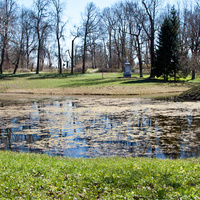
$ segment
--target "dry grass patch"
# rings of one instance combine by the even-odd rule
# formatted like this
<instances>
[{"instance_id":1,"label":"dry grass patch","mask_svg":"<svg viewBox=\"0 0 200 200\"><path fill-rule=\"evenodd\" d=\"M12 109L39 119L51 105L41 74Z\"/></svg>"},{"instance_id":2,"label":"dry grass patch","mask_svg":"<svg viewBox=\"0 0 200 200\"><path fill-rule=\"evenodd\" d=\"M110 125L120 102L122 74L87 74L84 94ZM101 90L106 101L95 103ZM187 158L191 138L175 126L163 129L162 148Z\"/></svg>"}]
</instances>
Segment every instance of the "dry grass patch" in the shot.
<instances>
[{"instance_id":1,"label":"dry grass patch","mask_svg":"<svg viewBox=\"0 0 200 200\"><path fill-rule=\"evenodd\" d=\"M136 86L132 85L134 86L92 86L84 87L64 88L62 89L58 88L46 89L42 88L36 89L7 89L6 92L9 93L14 93L33 94L43 94L64 95L144 95L173 94L177 93L177 94L187 90L189 88L185 86L158 86L160 85L152 86Z\"/></svg>"}]
</instances>

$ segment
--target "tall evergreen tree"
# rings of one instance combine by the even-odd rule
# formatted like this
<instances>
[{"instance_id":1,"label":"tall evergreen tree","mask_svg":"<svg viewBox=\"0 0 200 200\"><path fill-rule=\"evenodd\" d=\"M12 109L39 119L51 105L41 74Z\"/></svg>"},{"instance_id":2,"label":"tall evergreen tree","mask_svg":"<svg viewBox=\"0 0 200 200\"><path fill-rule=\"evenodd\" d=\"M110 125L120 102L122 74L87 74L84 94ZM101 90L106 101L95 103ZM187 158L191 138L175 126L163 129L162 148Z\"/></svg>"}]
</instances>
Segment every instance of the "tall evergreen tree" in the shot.
<instances>
[{"instance_id":1,"label":"tall evergreen tree","mask_svg":"<svg viewBox=\"0 0 200 200\"><path fill-rule=\"evenodd\" d=\"M158 35L158 48L156 52L155 72L155 75L158 77L162 76L167 81L171 70L171 66L172 50L172 43L171 39L172 31L172 27L170 21L168 17L166 17L161 27L161 29Z\"/></svg>"},{"instance_id":2,"label":"tall evergreen tree","mask_svg":"<svg viewBox=\"0 0 200 200\"><path fill-rule=\"evenodd\" d=\"M173 29L172 30L172 58L171 62L172 66L172 76L174 77L174 81L176 81L177 77L177 73L178 73L180 69L179 65L180 47L180 23L179 18L177 12L174 7L173 7L171 11L170 20Z\"/></svg>"},{"instance_id":3,"label":"tall evergreen tree","mask_svg":"<svg viewBox=\"0 0 200 200\"><path fill-rule=\"evenodd\" d=\"M165 18L158 35L158 47L156 53L155 71L155 75L158 77L163 77L167 81L169 77L174 77L175 82L177 77L177 72L179 71L179 67L178 63L179 59L179 25L180 23L176 12L174 8L173 7L169 16Z\"/></svg>"}]
</instances>

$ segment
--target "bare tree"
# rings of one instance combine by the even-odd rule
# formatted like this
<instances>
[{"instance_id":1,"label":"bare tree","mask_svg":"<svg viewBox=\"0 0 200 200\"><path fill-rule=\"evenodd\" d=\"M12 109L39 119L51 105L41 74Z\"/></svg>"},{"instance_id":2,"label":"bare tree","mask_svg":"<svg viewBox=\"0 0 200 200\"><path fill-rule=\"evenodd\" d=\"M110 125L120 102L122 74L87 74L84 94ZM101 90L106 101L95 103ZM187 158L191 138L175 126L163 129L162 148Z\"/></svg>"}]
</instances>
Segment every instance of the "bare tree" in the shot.
<instances>
[{"instance_id":1,"label":"bare tree","mask_svg":"<svg viewBox=\"0 0 200 200\"><path fill-rule=\"evenodd\" d=\"M90 54L91 58L91 65L94 70L96 67L96 51L97 43L98 35L96 34L90 34L90 36L88 38L88 50Z\"/></svg>"},{"instance_id":2,"label":"bare tree","mask_svg":"<svg viewBox=\"0 0 200 200\"><path fill-rule=\"evenodd\" d=\"M71 47L71 56L69 50L68 51L68 55L70 56L71 60L71 74L75 73L74 72L74 43L77 37L78 39L79 36L79 29L78 27L76 33L72 33L73 37Z\"/></svg>"},{"instance_id":3,"label":"bare tree","mask_svg":"<svg viewBox=\"0 0 200 200\"><path fill-rule=\"evenodd\" d=\"M118 21L117 25L118 27L119 38L120 46L120 55L121 53L120 60L121 64L123 65L126 59L127 55L127 44L126 40L127 40L128 25L126 18L127 13L125 5L123 3L119 3L121 4L118 4L116 12Z\"/></svg>"},{"instance_id":4,"label":"bare tree","mask_svg":"<svg viewBox=\"0 0 200 200\"><path fill-rule=\"evenodd\" d=\"M158 5L158 0L142 0L142 4L144 8L144 13L143 18L140 18L141 19L141 23L150 41L150 48L151 66L151 72L150 77L153 78L155 77L154 70L155 51L155 31L156 31L155 27L155 23L157 11ZM146 22L144 18L148 19L149 23ZM141 17L141 15L139 16Z\"/></svg>"},{"instance_id":5,"label":"bare tree","mask_svg":"<svg viewBox=\"0 0 200 200\"><path fill-rule=\"evenodd\" d=\"M15 67L13 73L14 74L15 74L17 70L19 65L20 57L22 54L23 43L24 35L24 31L23 27L25 14L24 10L22 8L21 17L20 16L21 20L19 27L19 33L20 31L19 35L20 34L19 38L19 42L16 43L17 48L16 50L16 54Z\"/></svg>"},{"instance_id":6,"label":"bare tree","mask_svg":"<svg viewBox=\"0 0 200 200\"><path fill-rule=\"evenodd\" d=\"M128 3L127 4L127 18L129 25L129 33L131 37L132 35L130 42L131 44L136 52L136 55L138 59L139 65L140 77L143 77L143 73L142 54L142 45L144 41L144 37L142 25L142 19L144 20L143 14L141 10L141 7L136 3L130 2ZM134 53L131 53L132 57L133 56L132 54Z\"/></svg>"},{"instance_id":7,"label":"bare tree","mask_svg":"<svg viewBox=\"0 0 200 200\"><path fill-rule=\"evenodd\" d=\"M62 72L62 64L61 47L61 39L64 38L64 34L63 33L66 23L63 23L62 20L64 5L65 4L60 3L60 0L52 0L53 5L54 9L54 17L55 25L54 23L55 28L57 44L58 60L58 65L60 75Z\"/></svg>"},{"instance_id":8,"label":"bare tree","mask_svg":"<svg viewBox=\"0 0 200 200\"><path fill-rule=\"evenodd\" d=\"M126 43L128 30L128 25L126 17L126 10L125 5L121 2L116 4L115 4L113 8L114 9L115 17L116 22L115 23L113 27L113 39L114 51L117 55L118 59L118 68L123 67L123 63L125 62L127 54L127 41Z\"/></svg>"},{"instance_id":9,"label":"bare tree","mask_svg":"<svg viewBox=\"0 0 200 200\"><path fill-rule=\"evenodd\" d=\"M2 0L0 3L0 10L1 14L0 19L0 26L1 44L1 57L0 66L0 74L4 73L3 72L3 66L5 58L7 47L8 49L8 45L12 38L12 36L14 33L14 25L17 19L17 6L14 0ZM8 59L8 54L7 56L7 61Z\"/></svg>"},{"instance_id":10,"label":"bare tree","mask_svg":"<svg viewBox=\"0 0 200 200\"><path fill-rule=\"evenodd\" d=\"M34 4L34 8L35 8L34 12L32 12L32 18L34 21L34 28L36 32L37 36L37 59L36 74L39 74L40 62L42 62L43 64L44 58L43 60L41 56L44 56L44 51L45 40L47 39L48 33L49 32L51 28L50 17L48 10L49 2L48 0L36 0Z\"/></svg>"},{"instance_id":11,"label":"bare tree","mask_svg":"<svg viewBox=\"0 0 200 200\"><path fill-rule=\"evenodd\" d=\"M73 74L74 64L74 42L77 37L78 37L78 33L76 36L75 35L72 41L71 52L71 74Z\"/></svg>"},{"instance_id":12,"label":"bare tree","mask_svg":"<svg viewBox=\"0 0 200 200\"><path fill-rule=\"evenodd\" d=\"M200 54L199 56L200 46L200 7L196 6L195 5L194 11L191 10L187 12L187 17L188 15L187 21L187 25L188 25L187 29L188 35L187 33L188 39L188 43L190 51L191 49L192 55L192 79L195 79L195 71L198 70L199 70L199 60Z\"/></svg>"},{"instance_id":13,"label":"bare tree","mask_svg":"<svg viewBox=\"0 0 200 200\"><path fill-rule=\"evenodd\" d=\"M31 57L31 53L33 53L36 49L36 35L34 25L34 21L32 19L32 11L29 9L23 9L24 13L23 24L22 24L24 32L24 48L26 59L26 68L28 68L30 67Z\"/></svg>"},{"instance_id":14,"label":"bare tree","mask_svg":"<svg viewBox=\"0 0 200 200\"><path fill-rule=\"evenodd\" d=\"M102 11L102 16L101 16L103 20L103 23L105 27L105 29L108 35L108 62L109 68L112 68L113 66L112 57L113 59L112 43L114 27L116 23L116 21L113 9L108 7L106 8Z\"/></svg>"},{"instance_id":15,"label":"bare tree","mask_svg":"<svg viewBox=\"0 0 200 200\"><path fill-rule=\"evenodd\" d=\"M83 20L82 25L82 30L80 34L83 38L83 50L82 59L83 63L82 68L82 73L85 73L86 57L87 52L88 48L88 41L89 35L94 34L96 34L98 30L99 18L99 11L93 2L89 3L85 9L85 11L84 15L82 19Z\"/></svg>"}]
</instances>

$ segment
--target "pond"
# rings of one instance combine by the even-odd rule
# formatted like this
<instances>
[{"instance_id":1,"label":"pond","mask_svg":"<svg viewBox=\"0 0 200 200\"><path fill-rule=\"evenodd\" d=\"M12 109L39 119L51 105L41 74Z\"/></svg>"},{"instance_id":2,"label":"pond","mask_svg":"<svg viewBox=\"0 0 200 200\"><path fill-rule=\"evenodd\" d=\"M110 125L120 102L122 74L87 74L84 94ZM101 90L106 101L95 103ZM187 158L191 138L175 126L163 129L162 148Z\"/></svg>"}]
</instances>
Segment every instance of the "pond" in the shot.
<instances>
[{"instance_id":1,"label":"pond","mask_svg":"<svg viewBox=\"0 0 200 200\"><path fill-rule=\"evenodd\" d=\"M34 101L32 103L11 105L6 105L2 104L0 108L0 150L5 150L44 153L51 155L56 155L72 157L85 157L83 158L106 156L120 156L124 157L131 156L140 156L160 158L176 158L200 157L200 102L179 102L159 100L133 98L127 97L122 98L104 97L98 97L70 97L60 100L53 98L42 102Z\"/></svg>"}]
</instances>

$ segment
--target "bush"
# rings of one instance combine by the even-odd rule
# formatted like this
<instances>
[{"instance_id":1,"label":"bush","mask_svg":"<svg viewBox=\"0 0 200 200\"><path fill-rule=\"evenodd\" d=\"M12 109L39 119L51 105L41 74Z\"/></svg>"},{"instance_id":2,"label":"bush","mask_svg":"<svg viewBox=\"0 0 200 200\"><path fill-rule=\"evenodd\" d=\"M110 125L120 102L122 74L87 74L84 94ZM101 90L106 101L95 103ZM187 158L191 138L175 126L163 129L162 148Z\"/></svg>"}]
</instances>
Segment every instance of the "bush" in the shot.
<instances>
[{"instance_id":1,"label":"bush","mask_svg":"<svg viewBox=\"0 0 200 200\"><path fill-rule=\"evenodd\" d=\"M29 73L30 71L30 69L24 68L19 68L17 71L20 73Z\"/></svg>"},{"instance_id":2,"label":"bush","mask_svg":"<svg viewBox=\"0 0 200 200\"><path fill-rule=\"evenodd\" d=\"M58 69L52 68L47 68L42 71L45 72L53 73L57 71L58 71Z\"/></svg>"},{"instance_id":3,"label":"bush","mask_svg":"<svg viewBox=\"0 0 200 200\"><path fill-rule=\"evenodd\" d=\"M31 70L26 68L18 68L16 72L17 73L27 73L31 72ZM9 68L8 71L8 73L13 73L14 72L14 68Z\"/></svg>"},{"instance_id":4,"label":"bush","mask_svg":"<svg viewBox=\"0 0 200 200\"><path fill-rule=\"evenodd\" d=\"M79 64L75 66L73 71L75 72L73 73L81 73L82 71L82 66L83 65ZM88 67L86 64L85 69L85 73L87 71Z\"/></svg>"}]
</instances>

